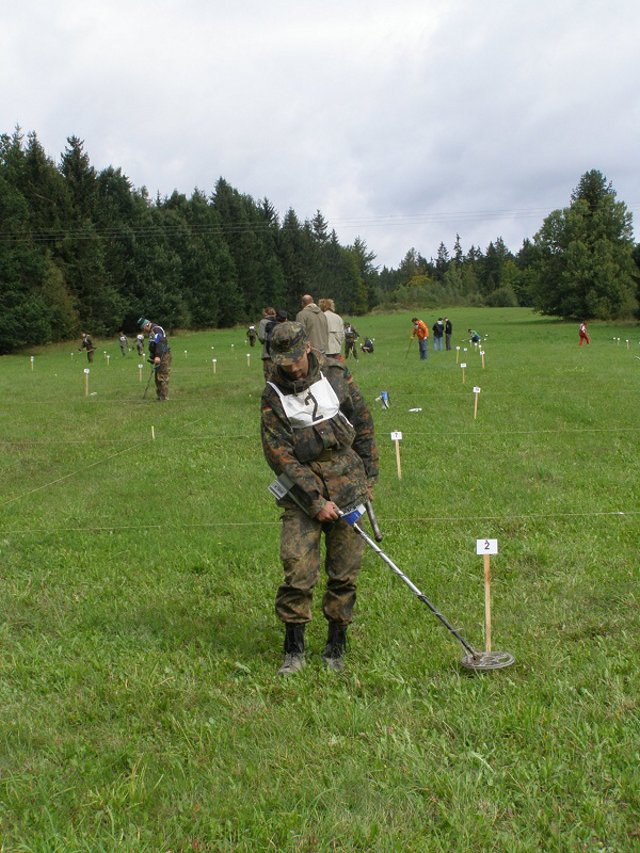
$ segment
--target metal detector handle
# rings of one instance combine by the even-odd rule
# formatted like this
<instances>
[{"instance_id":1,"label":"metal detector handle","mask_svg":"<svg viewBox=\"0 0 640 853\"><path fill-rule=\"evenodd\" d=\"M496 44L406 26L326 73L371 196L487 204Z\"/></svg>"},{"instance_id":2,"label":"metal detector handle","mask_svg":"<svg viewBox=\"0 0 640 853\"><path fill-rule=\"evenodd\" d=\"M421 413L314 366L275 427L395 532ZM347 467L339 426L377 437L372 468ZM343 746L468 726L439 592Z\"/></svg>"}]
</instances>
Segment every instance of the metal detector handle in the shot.
<instances>
[{"instance_id":1,"label":"metal detector handle","mask_svg":"<svg viewBox=\"0 0 640 853\"><path fill-rule=\"evenodd\" d=\"M365 506L367 513L374 535L376 542L381 542L383 539L383 535L379 527L375 514L371 500L367 499L365 502Z\"/></svg>"}]
</instances>

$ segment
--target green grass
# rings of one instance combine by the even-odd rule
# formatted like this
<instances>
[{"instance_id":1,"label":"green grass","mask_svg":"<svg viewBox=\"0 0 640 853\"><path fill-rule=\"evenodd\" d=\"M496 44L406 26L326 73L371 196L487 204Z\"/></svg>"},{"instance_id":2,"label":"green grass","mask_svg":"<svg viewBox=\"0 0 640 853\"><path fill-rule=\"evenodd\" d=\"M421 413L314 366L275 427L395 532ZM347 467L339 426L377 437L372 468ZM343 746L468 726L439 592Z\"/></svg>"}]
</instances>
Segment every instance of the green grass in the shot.
<instances>
[{"instance_id":1,"label":"green grass","mask_svg":"<svg viewBox=\"0 0 640 853\"><path fill-rule=\"evenodd\" d=\"M345 674L324 673L319 658L326 630L318 605L309 632L310 664L296 679L276 679L283 636L272 605L280 577L278 512L266 488L273 477L262 457L259 435L260 363L239 330L174 336L170 401L162 405L142 400L148 365L139 381L137 356L120 357L116 341L99 342L86 397L83 356L69 344L0 359L0 602L0 849L10 851L220 850L361 851L623 851L640 849L638 611L640 333L636 327L592 324L592 346L579 349L576 326L538 317L525 309L451 309L456 346L469 325L486 334L484 370L479 353L469 347L464 385L455 353L432 353L423 364L409 338L411 314L362 318L357 328L376 339L376 353L351 365L375 416L382 472L374 503L385 537L382 547L475 647L483 647L484 610L482 560L475 552L477 538L498 538L499 554L492 559L493 647L514 653L515 667L476 676L459 667L463 649L371 550L365 557ZM400 480L391 432L402 431ZM389 411L374 400L382 389L390 393ZM475 420L473 386L481 387Z\"/></svg>"}]
</instances>

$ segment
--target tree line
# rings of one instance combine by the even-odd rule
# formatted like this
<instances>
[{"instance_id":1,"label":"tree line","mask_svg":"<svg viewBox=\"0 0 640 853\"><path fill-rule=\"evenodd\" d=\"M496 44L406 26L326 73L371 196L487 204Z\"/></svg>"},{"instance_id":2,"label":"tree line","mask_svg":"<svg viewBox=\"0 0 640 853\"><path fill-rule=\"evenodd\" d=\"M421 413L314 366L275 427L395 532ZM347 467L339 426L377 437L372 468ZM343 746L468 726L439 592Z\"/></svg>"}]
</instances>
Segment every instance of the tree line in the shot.
<instances>
[{"instance_id":1,"label":"tree line","mask_svg":"<svg viewBox=\"0 0 640 853\"><path fill-rule=\"evenodd\" d=\"M297 312L301 293L333 298L343 316L364 314L377 307L388 309L457 305L528 305L546 313L586 319L628 317L638 308L638 247L633 245L631 215L598 171L584 175L566 210L552 212L537 235L514 256L499 237L483 252L475 246L463 254L458 235L451 255L443 243L429 261L412 248L395 270L375 265L375 255L360 238L343 247L319 210L311 220L301 221L291 207L281 218L267 199L256 201L219 178L210 195L196 189L189 197L176 191L169 196L151 198L146 188L137 189L117 167L95 170L80 138L71 136L58 164L46 154L34 131L24 135L19 129L0 136L0 354L22 347L71 339L84 329L95 335L111 335L119 330L132 331L141 313L156 319L169 329L228 327L258 319L265 304Z\"/></svg>"}]
</instances>

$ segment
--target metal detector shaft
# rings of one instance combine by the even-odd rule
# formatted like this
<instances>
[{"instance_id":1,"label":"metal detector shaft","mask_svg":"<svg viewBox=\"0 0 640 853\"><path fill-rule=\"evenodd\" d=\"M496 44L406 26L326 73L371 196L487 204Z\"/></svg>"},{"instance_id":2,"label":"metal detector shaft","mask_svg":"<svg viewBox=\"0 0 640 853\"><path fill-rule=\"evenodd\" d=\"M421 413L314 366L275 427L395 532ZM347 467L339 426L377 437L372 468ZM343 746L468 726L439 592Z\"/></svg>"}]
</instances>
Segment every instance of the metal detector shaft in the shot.
<instances>
[{"instance_id":1,"label":"metal detector shaft","mask_svg":"<svg viewBox=\"0 0 640 853\"><path fill-rule=\"evenodd\" d=\"M459 633L419 589L382 550L370 536L355 522L352 526L355 532L360 535L375 553L391 568L394 573L398 575L412 591L431 611L457 639L462 645L466 651L470 653L475 659L479 654Z\"/></svg>"},{"instance_id":2,"label":"metal detector shaft","mask_svg":"<svg viewBox=\"0 0 640 853\"><path fill-rule=\"evenodd\" d=\"M383 535L379 527L375 513L373 507L371 500L367 499L365 502L365 506L366 510L374 535L376 542L381 542L383 538Z\"/></svg>"}]
</instances>

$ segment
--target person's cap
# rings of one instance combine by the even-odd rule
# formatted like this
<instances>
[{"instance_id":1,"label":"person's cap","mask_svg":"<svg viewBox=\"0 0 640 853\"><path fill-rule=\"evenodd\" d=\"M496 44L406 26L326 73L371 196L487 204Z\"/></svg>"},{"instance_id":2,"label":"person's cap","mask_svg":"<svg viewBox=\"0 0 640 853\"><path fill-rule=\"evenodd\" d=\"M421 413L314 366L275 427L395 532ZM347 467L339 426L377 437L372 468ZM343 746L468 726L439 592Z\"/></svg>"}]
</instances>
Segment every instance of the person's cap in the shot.
<instances>
[{"instance_id":1,"label":"person's cap","mask_svg":"<svg viewBox=\"0 0 640 853\"><path fill-rule=\"evenodd\" d=\"M274 363L280 365L289 365L299 360L306 352L308 338L304 328L299 322L285 321L276 326L273 331L269 343L269 354Z\"/></svg>"},{"instance_id":2,"label":"person's cap","mask_svg":"<svg viewBox=\"0 0 640 853\"><path fill-rule=\"evenodd\" d=\"M142 329L148 324L150 323L150 321L144 317L140 317L138 321L138 327Z\"/></svg>"},{"instance_id":3,"label":"person's cap","mask_svg":"<svg viewBox=\"0 0 640 853\"><path fill-rule=\"evenodd\" d=\"M413 317L415 318L412 318L411 322L417 322L418 318L417 317Z\"/></svg>"},{"instance_id":4,"label":"person's cap","mask_svg":"<svg viewBox=\"0 0 640 853\"><path fill-rule=\"evenodd\" d=\"M276 319L278 322L282 322L288 320L288 312L285 310L280 309L276 313Z\"/></svg>"}]
</instances>

